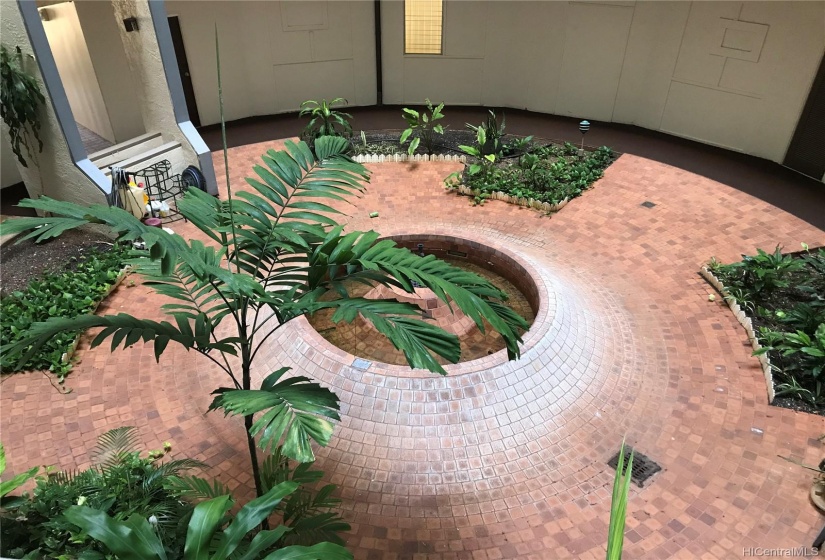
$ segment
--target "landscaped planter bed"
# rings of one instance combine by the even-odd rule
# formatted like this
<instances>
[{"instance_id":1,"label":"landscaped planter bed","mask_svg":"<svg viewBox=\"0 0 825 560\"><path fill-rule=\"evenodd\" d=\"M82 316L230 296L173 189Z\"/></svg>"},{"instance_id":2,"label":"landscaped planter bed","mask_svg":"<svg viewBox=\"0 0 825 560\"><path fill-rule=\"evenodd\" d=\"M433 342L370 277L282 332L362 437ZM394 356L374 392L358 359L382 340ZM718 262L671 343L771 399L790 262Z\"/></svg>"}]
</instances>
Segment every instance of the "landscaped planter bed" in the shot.
<instances>
[{"instance_id":1,"label":"landscaped planter bed","mask_svg":"<svg viewBox=\"0 0 825 560\"><path fill-rule=\"evenodd\" d=\"M354 157L358 162L371 163L415 161L460 161L466 164L464 172L448 177L445 181L448 187L461 195L472 197L477 205L488 200L499 200L549 213L558 211L590 186L618 156L608 148L588 148L581 150L569 143L561 144L529 137L527 146L518 146L519 141L525 142L524 136L504 135L500 138L500 149L492 162L466 153L467 148L478 142L476 132L464 130L448 130L435 138L433 154L426 153L421 144L411 155L400 142L402 131L385 130L364 132L352 139ZM478 170L483 170L484 176L480 178Z\"/></svg>"},{"instance_id":2,"label":"landscaped planter bed","mask_svg":"<svg viewBox=\"0 0 825 560\"><path fill-rule=\"evenodd\" d=\"M102 250L95 247L90 251L64 260L57 259L63 266L41 276L29 277L28 285L2 297L2 323L0 327L0 344L6 346L26 337L33 324L45 321L51 317L70 317L94 313L98 306L123 280L128 272L123 263L129 250L105 244ZM3 374L19 371L50 370L62 381L71 369L73 357L81 332L64 332L55 337L20 365L16 357L3 356L2 369ZM30 253L40 252L47 254L47 250L54 241L28 248Z\"/></svg>"},{"instance_id":3,"label":"landscaped planter bed","mask_svg":"<svg viewBox=\"0 0 825 560\"><path fill-rule=\"evenodd\" d=\"M718 290L746 330L765 373L769 399L774 405L825 415L825 249L815 249L782 255L777 248L772 254L761 251L754 257L745 256L742 262L725 265L713 261L702 270L702 275Z\"/></svg>"}]
</instances>

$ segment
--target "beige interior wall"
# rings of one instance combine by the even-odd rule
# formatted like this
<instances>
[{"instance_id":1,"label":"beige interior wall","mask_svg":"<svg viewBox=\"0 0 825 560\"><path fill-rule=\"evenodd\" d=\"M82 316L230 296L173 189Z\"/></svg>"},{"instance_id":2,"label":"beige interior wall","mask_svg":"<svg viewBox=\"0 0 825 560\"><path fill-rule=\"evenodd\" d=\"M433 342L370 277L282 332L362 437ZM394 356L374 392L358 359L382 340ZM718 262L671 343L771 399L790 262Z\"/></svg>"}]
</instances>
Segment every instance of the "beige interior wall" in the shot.
<instances>
[{"instance_id":1,"label":"beige interior wall","mask_svg":"<svg viewBox=\"0 0 825 560\"><path fill-rule=\"evenodd\" d=\"M46 101L41 108L41 138L44 144L43 152L37 155L38 163L30 163L28 168L18 167L30 196L36 198L43 194L51 197L83 204L105 203L105 196L76 166L70 156L66 142L53 109L50 96L43 83L23 22L17 3L13 2L0 1L0 33L3 43L8 48L20 47L26 60L25 67L39 82ZM7 127L3 123L2 134L7 135Z\"/></svg>"},{"instance_id":2,"label":"beige interior wall","mask_svg":"<svg viewBox=\"0 0 825 560\"><path fill-rule=\"evenodd\" d=\"M512 107L598 120L635 124L778 161L783 159L825 47L825 2L628 2L607 0L594 2L445 1L443 56L403 55L403 2L385 0L382 4L384 102L390 104L421 103L427 96L434 102Z\"/></svg>"},{"instance_id":3,"label":"beige interior wall","mask_svg":"<svg viewBox=\"0 0 825 560\"><path fill-rule=\"evenodd\" d=\"M76 10L111 125L115 142L120 143L143 134L145 131L140 110L135 79L130 69L119 30L122 25L115 17L112 2L105 0L81 0L75 2Z\"/></svg>"},{"instance_id":4,"label":"beige interior wall","mask_svg":"<svg viewBox=\"0 0 825 560\"><path fill-rule=\"evenodd\" d=\"M103 97L80 23L74 1L47 6L50 17L43 25L75 119L79 123L111 142L115 142L115 137Z\"/></svg>"},{"instance_id":5,"label":"beige interior wall","mask_svg":"<svg viewBox=\"0 0 825 560\"><path fill-rule=\"evenodd\" d=\"M179 18L200 116L204 125L220 122L218 110L214 28L217 23L220 35L222 79L226 120L245 117L295 111L303 100L340 97L346 98L351 106L375 104L376 94L373 3L368 1L210 2L167 1L166 12Z\"/></svg>"},{"instance_id":6,"label":"beige interior wall","mask_svg":"<svg viewBox=\"0 0 825 560\"><path fill-rule=\"evenodd\" d=\"M4 188L21 182L22 178L16 164L17 160L12 151L11 145L7 134L4 130L0 137L0 188Z\"/></svg>"}]
</instances>

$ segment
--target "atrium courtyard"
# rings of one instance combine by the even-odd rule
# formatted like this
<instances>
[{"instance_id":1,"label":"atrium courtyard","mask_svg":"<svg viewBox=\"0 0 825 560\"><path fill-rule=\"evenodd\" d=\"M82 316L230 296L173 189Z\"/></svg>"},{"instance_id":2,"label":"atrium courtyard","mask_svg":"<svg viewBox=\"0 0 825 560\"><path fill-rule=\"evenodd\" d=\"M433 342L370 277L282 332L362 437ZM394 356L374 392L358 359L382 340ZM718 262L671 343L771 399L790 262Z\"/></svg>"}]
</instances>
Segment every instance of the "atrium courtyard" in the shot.
<instances>
[{"instance_id":1,"label":"atrium courtyard","mask_svg":"<svg viewBox=\"0 0 825 560\"><path fill-rule=\"evenodd\" d=\"M342 400L341 420L329 446L316 452L325 480L339 485L342 515L353 526L345 541L358 559L411 558L603 558L614 470L606 464L623 439L663 468L640 488L632 485L628 507L625 558L733 558L749 548L810 546L824 519L808 502L811 476L779 455L816 465L822 455L823 416L768 405L765 378L742 327L697 271L712 257L730 263L760 247L825 245L825 231L750 194L655 159L624 152L592 188L553 215L493 200L479 206L443 188L443 179L462 165L455 162L369 163L372 176L365 195L348 208L347 229L375 229L385 236L417 234L459 238L506 253L522 264L536 282L539 300L535 323L525 335L521 359L508 363L504 350L484 358L447 367L447 376L379 363L357 363L356 357L329 344L301 318L268 341L264 358L254 364L257 378L284 365L331 388ZM194 457L210 465L208 474L228 484L239 499L251 498L254 492L240 421L207 411L211 391L225 381L212 362L175 346L156 364L150 344L110 353L107 344L90 351L86 335L63 395L44 374L12 375L2 381L3 438L12 470L45 463L66 469L89 465L88 452L101 432L116 426L135 425L148 448L171 442L176 457ZM161 321L163 299L138 282L133 288L121 283L97 313L128 313ZM630 128L593 132L593 136L615 134L612 141L677 157L691 148L717 164L719 174L737 163L698 145L686 146L668 138L646 139ZM265 150L282 148L283 140L269 140L229 148L230 183L238 190ZM531 126L548 135L571 123L538 117L513 126ZM242 124L229 130L231 144L254 140L255 128ZM366 111L357 117L379 126L382 111ZM176 223L173 229L184 236L196 234L190 224ZM222 153L213 153L218 178L224 174ZM273 126L285 136L293 123L287 120ZM767 183L784 180L765 173Z\"/></svg>"}]
</instances>

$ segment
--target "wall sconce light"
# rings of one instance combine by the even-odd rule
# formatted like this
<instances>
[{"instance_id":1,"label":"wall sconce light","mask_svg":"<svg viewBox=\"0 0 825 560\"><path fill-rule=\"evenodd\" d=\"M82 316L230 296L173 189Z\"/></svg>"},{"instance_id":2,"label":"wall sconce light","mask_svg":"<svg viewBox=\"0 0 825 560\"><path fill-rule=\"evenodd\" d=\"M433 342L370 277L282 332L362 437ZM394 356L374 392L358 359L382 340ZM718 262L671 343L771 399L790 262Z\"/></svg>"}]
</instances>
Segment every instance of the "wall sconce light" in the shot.
<instances>
[{"instance_id":1,"label":"wall sconce light","mask_svg":"<svg viewBox=\"0 0 825 560\"><path fill-rule=\"evenodd\" d=\"M138 31L139 29L138 22L136 17L131 17L123 19L125 30L128 32Z\"/></svg>"},{"instance_id":2,"label":"wall sconce light","mask_svg":"<svg viewBox=\"0 0 825 560\"><path fill-rule=\"evenodd\" d=\"M51 20L52 19L52 15L51 11L44 7L40 7L42 8L38 8L38 11L41 21L46 22Z\"/></svg>"}]
</instances>

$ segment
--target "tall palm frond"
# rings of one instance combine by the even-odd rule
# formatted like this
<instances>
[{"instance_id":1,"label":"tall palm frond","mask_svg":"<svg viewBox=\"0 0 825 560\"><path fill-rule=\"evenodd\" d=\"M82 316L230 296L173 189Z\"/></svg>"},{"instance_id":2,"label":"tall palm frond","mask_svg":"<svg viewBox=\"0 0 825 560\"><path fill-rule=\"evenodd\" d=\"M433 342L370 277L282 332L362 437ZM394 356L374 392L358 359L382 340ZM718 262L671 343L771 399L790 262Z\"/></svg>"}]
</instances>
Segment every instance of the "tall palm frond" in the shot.
<instances>
[{"instance_id":1,"label":"tall palm frond","mask_svg":"<svg viewBox=\"0 0 825 560\"><path fill-rule=\"evenodd\" d=\"M164 487L177 495L190 500L199 500L210 499L229 494L228 487L216 479L211 481L205 479L200 477L191 476L169 476L164 482Z\"/></svg>"}]
</instances>

